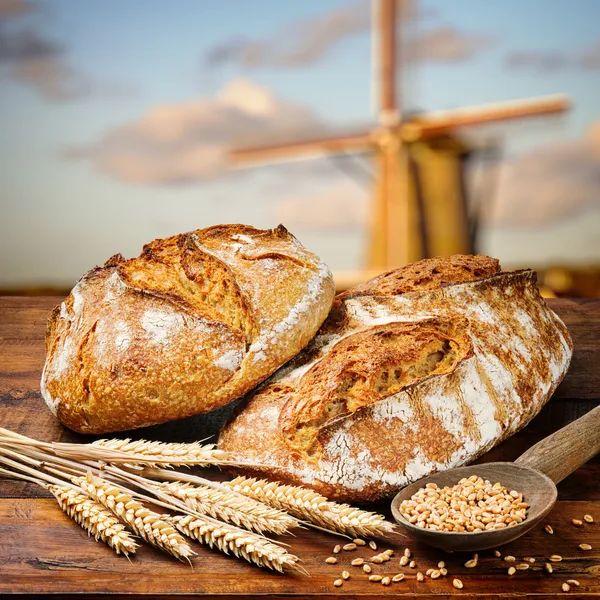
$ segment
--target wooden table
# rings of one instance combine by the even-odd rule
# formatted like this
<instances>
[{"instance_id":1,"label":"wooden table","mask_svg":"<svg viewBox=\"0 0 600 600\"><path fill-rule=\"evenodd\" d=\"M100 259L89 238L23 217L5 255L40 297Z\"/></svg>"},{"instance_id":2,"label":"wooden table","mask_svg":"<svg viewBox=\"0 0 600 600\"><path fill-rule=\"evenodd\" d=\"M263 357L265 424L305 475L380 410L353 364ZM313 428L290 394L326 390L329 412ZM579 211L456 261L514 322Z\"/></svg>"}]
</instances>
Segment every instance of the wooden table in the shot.
<instances>
[{"instance_id":1,"label":"wooden table","mask_svg":"<svg viewBox=\"0 0 600 600\"><path fill-rule=\"evenodd\" d=\"M130 561L115 555L109 548L90 539L57 508L55 501L35 485L0 479L0 594L51 594L72 595L86 593L89 597L110 594L162 597L173 595L219 595L224 598L266 595L277 598L293 596L372 598L393 595L431 597L453 594L473 597L517 595L549 596L562 593L561 584L571 577L580 581L580 588L572 587L571 596L600 594L600 460L593 460L559 484L559 501L547 521L555 529L552 537L539 528L501 550L504 554L537 559L531 569L507 576L508 563L494 557L491 551L482 552L477 569L464 568L465 556L446 554L407 541L381 545L397 549L397 556L405 545L412 549L421 572L444 560L450 573L446 578L416 582L414 570L399 567L397 558L382 566L374 566L374 572L394 574L403 570L408 578L389 587L367 581L365 573L348 565L353 558L369 555L367 551L342 553L338 566L323 563L337 540L309 529L287 539L293 551L301 557L311 577L275 574L198 546L193 569L146 546ZM0 425L43 440L81 441L85 438L61 428L45 405L38 390L44 355L43 340L47 316L58 298L0 298ZM550 304L568 325L576 347L570 372L551 401L527 428L485 456L482 460L512 460L532 444L596 406L600 395L600 300L550 300ZM200 416L132 433L134 437L188 441L202 437L226 416L226 409L209 418ZM550 554L560 554L564 561L555 564L552 576L543 572L542 564ZM598 522L578 529L570 522L588 513ZM340 589L331 585L345 567L353 575ZM452 587L452 578L458 577L465 583L462 592ZM593 550L585 553L577 548L582 541L593 545Z\"/></svg>"}]
</instances>

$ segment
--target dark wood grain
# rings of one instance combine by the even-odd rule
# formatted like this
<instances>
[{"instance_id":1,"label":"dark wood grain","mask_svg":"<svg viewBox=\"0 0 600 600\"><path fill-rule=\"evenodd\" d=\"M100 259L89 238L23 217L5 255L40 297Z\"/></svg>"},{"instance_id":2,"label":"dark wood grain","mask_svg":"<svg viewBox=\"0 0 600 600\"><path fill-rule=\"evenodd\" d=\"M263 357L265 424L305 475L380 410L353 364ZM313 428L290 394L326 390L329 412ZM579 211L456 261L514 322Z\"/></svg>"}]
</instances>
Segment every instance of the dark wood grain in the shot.
<instances>
[{"instance_id":1,"label":"dark wood grain","mask_svg":"<svg viewBox=\"0 0 600 600\"><path fill-rule=\"evenodd\" d=\"M324 562L336 540L321 533L302 532L291 541L292 547L302 558L310 576L287 576L265 572L239 561L199 547L193 568L170 559L151 548L143 547L132 561L116 556L106 547L91 540L55 507L52 499L5 499L0 504L0 530L2 534L0 573L0 593L77 593L83 591L106 594L149 593L153 595L186 594L226 594L242 596L272 594L294 596L348 594L360 596L460 593L452 587L451 578L458 577L465 583L463 593L502 594L521 593L560 593L560 584L568 578L577 578L581 584L580 592L600 594L600 549L585 553L578 548L578 543L587 542L600 548L599 524L578 529L569 524L572 518L589 513L600 519L600 502L559 502L548 520L556 530L554 536L548 536L538 527L516 542L503 548L503 553L522 558L526 556L537 558L530 571L519 572L512 578L507 576L508 563L494 557L491 552L482 552L477 569L466 569L463 562L470 556L443 553L409 541L384 545L399 551L407 545L412 549L420 571L424 572L444 559L449 571L447 578L419 583L415 580L415 570L399 566L397 556L388 563L373 566L373 572L384 574L406 573L407 580L386 588L376 583L371 583L360 569L349 565L353 557L374 555L370 550L342 553L336 566ZM550 554L560 554L564 561L554 564L555 574L547 575L540 570ZM353 575L340 591L331 585L345 568Z\"/></svg>"},{"instance_id":2,"label":"dark wood grain","mask_svg":"<svg viewBox=\"0 0 600 600\"><path fill-rule=\"evenodd\" d=\"M557 484L579 467L600 452L600 405L583 416L535 444L516 460L516 464L538 470L545 474Z\"/></svg>"},{"instance_id":3,"label":"dark wood grain","mask_svg":"<svg viewBox=\"0 0 600 600\"><path fill-rule=\"evenodd\" d=\"M266 595L273 598L306 597L322 598L349 597L365 599L391 595L430 598L453 594L479 598L531 595L542 598L562 594L560 584L570 577L580 580L581 588L572 590L571 596L600 595L600 523L577 529L569 521L588 512L600 522L600 461L597 456L558 485L559 501L544 522L552 523L556 535L547 536L539 526L502 550L518 557L532 556L538 559L533 568L508 578L506 563L483 551L477 569L464 569L465 555L443 553L405 539L387 546L399 549L408 544L414 551L421 572L445 559L450 573L448 578L417 583L412 569L399 567L397 558L373 570L382 573L407 572L407 580L388 587L366 581L366 575L348 563L357 556L368 556L369 552L343 553L337 566L323 563L336 542L335 538L308 530L286 539L301 558L311 577L273 574L198 546L193 570L145 546L130 562L90 539L58 509L53 499L34 485L0 479L0 594L52 594L95 597L113 593L131 598L209 595L231 598ZM43 403L38 390L44 358L45 320L60 298L9 298L0 298L0 425L43 440L87 441L94 439L69 432L59 425ZM483 457L480 462L511 461L541 439L594 408L600 398L600 300L550 300L550 304L567 324L576 346L571 369L555 395L528 427ZM201 416L130 433L132 437L188 441L212 434L232 410L228 407L210 416ZM553 553L562 554L564 561L556 564L553 576L539 571L543 559ZM339 589L331 585L346 566L353 576ZM465 583L462 592L452 588L452 577L458 577ZM577 548L580 542L588 542L595 548L586 554ZM375 507L389 514L387 505Z\"/></svg>"}]
</instances>

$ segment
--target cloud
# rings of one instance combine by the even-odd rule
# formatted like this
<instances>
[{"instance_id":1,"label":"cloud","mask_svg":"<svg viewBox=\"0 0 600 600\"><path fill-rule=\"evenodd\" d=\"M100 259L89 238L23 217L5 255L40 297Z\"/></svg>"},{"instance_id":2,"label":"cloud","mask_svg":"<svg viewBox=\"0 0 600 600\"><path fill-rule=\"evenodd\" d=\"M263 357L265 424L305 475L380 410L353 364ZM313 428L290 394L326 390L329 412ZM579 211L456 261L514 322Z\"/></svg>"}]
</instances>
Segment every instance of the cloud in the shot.
<instances>
[{"instance_id":1,"label":"cloud","mask_svg":"<svg viewBox=\"0 0 600 600\"><path fill-rule=\"evenodd\" d=\"M212 48L205 57L206 66L213 68L231 64L246 68L270 67L279 68L302 67L323 59L333 48L346 39L370 31L371 27L371 16L370 3L365 0L351 2L315 17L287 25L266 39L250 39L242 37L235 37ZM440 26L418 34L408 45L407 54L412 60L453 62L468 60L477 52L488 48L494 40L491 36L466 32L450 26ZM433 12L423 9L417 0L405 0L402 4L399 20L404 22L417 16L431 16Z\"/></svg>"},{"instance_id":2,"label":"cloud","mask_svg":"<svg viewBox=\"0 0 600 600\"><path fill-rule=\"evenodd\" d=\"M491 210L484 217L490 225L503 226L546 226L585 211L592 207L600 208L600 120L592 126L582 139L565 141L527 153L504 162L500 167L498 196Z\"/></svg>"},{"instance_id":3,"label":"cloud","mask_svg":"<svg viewBox=\"0 0 600 600\"><path fill-rule=\"evenodd\" d=\"M0 69L4 70L14 81L30 87L47 100L53 102L61 102L77 98L89 92L89 83L85 77L67 62L66 55L66 48L61 44L44 36L37 28L8 29L7 22L35 13L39 10L34 4L19 0L0 0Z\"/></svg>"},{"instance_id":4,"label":"cloud","mask_svg":"<svg viewBox=\"0 0 600 600\"><path fill-rule=\"evenodd\" d=\"M349 181L340 180L336 182L323 192L314 195L300 196L289 196L276 203L274 207L274 220L285 224L293 229L341 230L345 231L364 228L368 214L368 194Z\"/></svg>"},{"instance_id":5,"label":"cloud","mask_svg":"<svg viewBox=\"0 0 600 600\"><path fill-rule=\"evenodd\" d=\"M370 26L370 4L365 0L351 2L324 14L288 25L266 40L254 40L237 37L216 46L209 51L205 58L205 64L210 67L217 67L229 63L236 63L241 66L251 68L268 66L273 67L296 67L312 63L322 58L338 43L342 40L369 30Z\"/></svg>"},{"instance_id":6,"label":"cloud","mask_svg":"<svg viewBox=\"0 0 600 600\"><path fill-rule=\"evenodd\" d=\"M471 59L478 53L489 48L494 42L496 38L490 35L466 32L450 26L441 26L420 34L409 43L406 50L407 58L411 60L426 62L459 62Z\"/></svg>"},{"instance_id":7,"label":"cloud","mask_svg":"<svg viewBox=\"0 0 600 600\"><path fill-rule=\"evenodd\" d=\"M508 68L521 69L527 69L543 73L552 72L565 69L584 69L589 70L600 69L600 40L589 47L581 50L571 52L561 51L527 50L519 50L508 53L505 57L505 64Z\"/></svg>"},{"instance_id":8,"label":"cloud","mask_svg":"<svg viewBox=\"0 0 600 600\"><path fill-rule=\"evenodd\" d=\"M226 167L226 151L233 146L283 139L290 136L306 135L312 131L324 132L325 125L313 111L292 102L280 99L264 88L250 81L238 79L231 82L216 96L183 103L154 107L135 121L107 132L99 141L86 147L67 148L64 153L67 157L89 159L97 169L121 181L139 184L162 184L187 183L213 177L222 173Z\"/></svg>"},{"instance_id":9,"label":"cloud","mask_svg":"<svg viewBox=\"0 0 600 600\"><path fill-rule=\"evenodd\" d=\"M582 52L579 57L579 64L583 67L589 69L600 69L600 40L598 42Z\"/></svg>"},{"instance_id":10,"label":"cloud","mask_svg":"<svg viewBox=\"0 0 600 600\"><path fill-rule=\"evenodd\" d=\"M25 14L32 11L33 7L31 3L24 0L0 0L0 18L3 18L21 15Z\"/></svg>"}]
</instances>

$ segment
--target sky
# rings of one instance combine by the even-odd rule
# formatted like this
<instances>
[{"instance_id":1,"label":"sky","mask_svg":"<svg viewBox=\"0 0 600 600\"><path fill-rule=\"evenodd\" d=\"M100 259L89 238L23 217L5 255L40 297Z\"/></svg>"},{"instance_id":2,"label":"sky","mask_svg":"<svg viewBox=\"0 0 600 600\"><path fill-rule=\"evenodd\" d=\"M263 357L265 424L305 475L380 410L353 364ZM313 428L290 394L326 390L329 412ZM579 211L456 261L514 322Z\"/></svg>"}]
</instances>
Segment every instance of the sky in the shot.
<instances>
[{"instance_id":1,"label":"sky","mask_svg":"<svg viewBox=\"0 0 600 600\"><path fill-rule=\"evenodd\" d=\"M297 3L268 0L0 0L0 287L71 285L83 272L118 252L131 257L149 240L222 222L240 222L268 228L282 222L336 271L360 267L364 254L365 220L370 194L368 157L355 161L326 159L231 171L224 154L232 146L360 129L375 122L372 89L370 7L366 0L306 0ZM404 111L427 111L566 92L574 105L567 115L488 129L502 144L502 158L486 172L499 183L483 227L481 251L497 256L508 266L600 263L600 28L600 3L595 0L507 0L500 2L469 0L404 1L399 92Z\"/></svg>"}]
</instances>

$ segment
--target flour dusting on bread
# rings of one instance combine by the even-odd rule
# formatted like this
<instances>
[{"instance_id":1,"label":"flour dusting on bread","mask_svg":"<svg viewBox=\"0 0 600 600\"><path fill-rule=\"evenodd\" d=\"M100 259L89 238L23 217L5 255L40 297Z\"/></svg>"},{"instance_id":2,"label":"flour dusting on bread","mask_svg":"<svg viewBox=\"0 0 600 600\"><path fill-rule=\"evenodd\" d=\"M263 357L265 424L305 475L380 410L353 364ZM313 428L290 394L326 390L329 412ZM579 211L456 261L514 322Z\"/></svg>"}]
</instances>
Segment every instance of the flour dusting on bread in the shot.
<instances>
[{"instance_id":1,"label":"flour dusting on bread","mask_svg":"<svg viewBox=\"0 0 600 600\"><path fill-rule=\"evenodd\" d=\"M303 318L312 308L324 291L324 286L333 278L329 269L324 263L318 262L316 273L308 283L306 293L290 310L287 316L273 326L272 329L264 331L261 335L249 348L249 352L254 354L255 360L266 360L265 351L285 333L290 330L298 326Z\"/></svg>"},{"instance_id":2,"label":"flour dusting on bread","mask_svg":"<svg viewBox=\"0 0 600 600\"><path fill-rule=\"evenodd\" d=\"M182 314L159 310L148 310L141 316L141 323L142 327L147 333L151 342L162 345L167 344L175 331L184 326L185 323Z\"/></svg>"}]
</instances>

